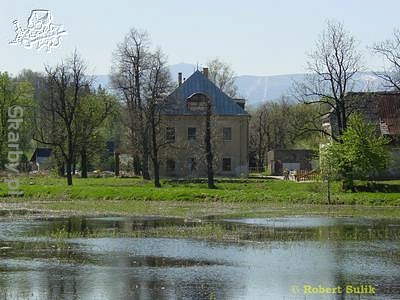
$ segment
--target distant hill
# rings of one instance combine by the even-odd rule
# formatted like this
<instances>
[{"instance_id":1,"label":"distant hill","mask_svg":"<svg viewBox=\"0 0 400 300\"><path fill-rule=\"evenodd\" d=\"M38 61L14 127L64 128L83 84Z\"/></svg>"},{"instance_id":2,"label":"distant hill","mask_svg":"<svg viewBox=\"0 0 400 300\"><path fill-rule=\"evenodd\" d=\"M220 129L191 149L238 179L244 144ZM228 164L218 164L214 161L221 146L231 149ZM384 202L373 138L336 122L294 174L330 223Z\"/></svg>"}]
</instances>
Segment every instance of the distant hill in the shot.
<instances>
[{"instance_id":1,"label":"distant hill","mask_svg":"<svg viewBox=\"0 0 400 300\"><path fill-rule=\"evenodd\" d=\"M247 75L236 76L235 80L240 96L247 100L248 105L256 105L265 101L275 101L279 99L283 96L290 96L290 90L294 81L301 81L305 79L306 74L290 74L286 75L259 76ZM382 80L373 73L371 72L362 72L356 75L357 86L353 89L359 91L364 90L376 91L384 89ZM197 68L197 66L193 64L182 63L169 66L172 79L177 82L178 71L183 73L183 78L188 78ZM96 84L106 88L111 88L111 85L109 75L95 75L96 79L95 80Z\"/></svg>"}]
</instances>

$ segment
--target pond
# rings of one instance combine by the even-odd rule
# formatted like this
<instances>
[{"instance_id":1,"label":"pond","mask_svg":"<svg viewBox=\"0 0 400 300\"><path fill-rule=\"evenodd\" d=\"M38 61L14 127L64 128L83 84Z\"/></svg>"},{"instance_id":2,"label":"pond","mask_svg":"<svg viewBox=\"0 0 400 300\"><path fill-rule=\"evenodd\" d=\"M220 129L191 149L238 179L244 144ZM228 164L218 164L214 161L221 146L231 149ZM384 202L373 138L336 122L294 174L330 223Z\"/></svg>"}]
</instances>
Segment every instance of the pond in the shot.
<instances>
[{"instance_id":1,"label":"pond","mask_svg":"<svg viewBox=\"0 0 400 300\"><path fill-rule=\"evenodd\" d=\"M0 221L0 299L333 299L400 299L400 220L396 219L302 217L274 218L188 220L175 218L134 218L112 217L96 218L76 217L70 218Z\"/></svg>"}]
</instances>

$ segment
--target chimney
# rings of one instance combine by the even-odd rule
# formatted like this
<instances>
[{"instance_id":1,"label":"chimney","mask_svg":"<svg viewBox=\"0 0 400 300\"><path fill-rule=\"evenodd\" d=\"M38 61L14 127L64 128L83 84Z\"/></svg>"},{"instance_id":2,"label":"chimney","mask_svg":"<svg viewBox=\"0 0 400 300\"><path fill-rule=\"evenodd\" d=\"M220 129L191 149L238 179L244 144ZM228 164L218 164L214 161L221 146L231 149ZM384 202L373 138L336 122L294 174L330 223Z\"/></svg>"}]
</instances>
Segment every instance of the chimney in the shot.
<instances>
[{"instance_id":1,"label":"chimney","mask_svg":"<svg viewBox=\"0 0 400 300\"><path fill-rule=\"evenodd\" d=\"M203 75L207 78L208 78L209 72L208 73L209 69L207 68L203 68Z\"/></svg>"},{"instance_id":2,"label":"chimney","mask_svg":"<svg viewBox=\"0 0 400 300\"><path fill-rule=\"evenodd\" d=\"M179 72L178 75L178 86L181 86L182 84L182 72Z\"/></svg>"}]
</instances>

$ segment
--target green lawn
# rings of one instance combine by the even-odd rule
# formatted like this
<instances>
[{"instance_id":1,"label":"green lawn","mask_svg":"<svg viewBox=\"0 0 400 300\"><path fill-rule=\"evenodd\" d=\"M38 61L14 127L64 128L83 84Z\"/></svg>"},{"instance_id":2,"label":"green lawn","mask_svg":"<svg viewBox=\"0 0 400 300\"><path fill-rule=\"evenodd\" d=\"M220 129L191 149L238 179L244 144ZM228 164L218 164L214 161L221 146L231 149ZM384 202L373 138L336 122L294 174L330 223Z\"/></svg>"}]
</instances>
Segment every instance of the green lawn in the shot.
<instances>
[{"instance_id":1,"label":"green lawn","mask_svg":"<svg viewBox=\"0 0 400 300\"><path fill-rule=\"evenodd\" d=\"M208 190L205 182L195 183L188 182L164 181L162 188L155 188L152 183L136 178L93 178L85 179L75 178L73 187L67 187L65 178L43 177L20 177L20 189L24 191L24 197L7 197L7 184L0 184L0 204L19 204L18 208L26 209L53 210L85 214L99 213L104 214L149 214L183 216L191 217L208 215L229 214L249 214L254 215L295 214L297 209L300 214L311 213L333 213L340 211L344 214L375 214L377 209L365 209L365 206L378 208L383 207L388 207L386 214L398 216L400 209L400 193L366 192L348 193L340 192L339 183L333 185L331 198L334 205L326 205L326 186L320 182L314 182L300 183L288 181L257 179L217 179L217 190ZM400 181L385 182L391 185L400 185Z\"/></svg>"}]
</instances>

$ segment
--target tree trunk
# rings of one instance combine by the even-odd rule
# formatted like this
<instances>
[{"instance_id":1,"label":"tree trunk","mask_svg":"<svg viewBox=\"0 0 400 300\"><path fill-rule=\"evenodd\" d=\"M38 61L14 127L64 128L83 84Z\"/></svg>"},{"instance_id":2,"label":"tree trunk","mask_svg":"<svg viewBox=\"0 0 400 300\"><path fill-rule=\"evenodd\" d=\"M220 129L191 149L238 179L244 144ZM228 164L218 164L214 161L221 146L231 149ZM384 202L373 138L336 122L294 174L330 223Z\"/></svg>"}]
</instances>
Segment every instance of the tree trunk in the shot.
<instances>
[{"instance_id":1,"label":"tree trunk","mask_svg":"<svg viewBox=\"0 0 400 300\"><path fill-rule=\"evenodd\" d=\"M331 204L331 192L330 183L330 179L328 175L327 182L327 198L328 204Z\"/></svg>"},{"instance_id":2,"label":"tree trunk","mask_svg":"<svg viewBox=\"0 0 400 300\"><path fill-rule=\"evenodd\" d=\"M337 103L336 106L337 106L336 111L336 115L338 130L339 137L338 137L341 143L343 142L341 138L342 135L344 131L343 125L343 121L342 116L343 116L342 111L342 104L338 101L335 102Z\"/></svg>"},{"instance_id":3,"label":"tree trunk","mask_svg":"<svg viewBox=\"0 0 400 300\"><path fill-rule=\"evenodd\" d=\"M120 153L116 152L114 153L115 161L115 176L119 176L120 174Z\"/></svg>"},{"instance_id":4,"label":"tree trunk","mask_svg":"<svg viewBox=\"0 0 400 300\"><path fill-rule=\"evenodd\" d=\"M142 174L143 179L150 180L148 161L149 161L148 137L148 133L145 122L146 122L143 113L144 113L142 104L141 95L141 84L140 80L141 76L139 66L137 65L134 72L136 96L136 101L138 110L137 114L138 116L140 137L142 154L141 168Z\"/></svg>"},{"instance_id":5,"label":"tree trunk","mask_svg":"<svg viewBox=\"0 0 400 300\"><path fill-rule=\"evenodd\" d=\"M207 175L208 189L212 189L216 188L214 181L213 162L213 157L211 141L211 119L212 109L211 104L209 99L207 99L207 103L206 124L205 139L206 153L207 171Z\"/></svg>"},{"instance_id":6,"label":"tree trunk","mask_svg":"<svg viewBox=\"0 0 400 300\"><path fill-rule=\"evenodd\" d=\"M155 115L154 107L151 111L151 117L150 115L151 121L152 142L152 150L153 154L152 157L154 176L154 184L157 188L161 187L160 181L159 170L158 149L156 124L155 122L155 118L154 113Z\"/></svg>"},{"instance_id":7,"label":"tree trunk","mask_svg":"<svg viewBox=\"0 0 400 300\"><path fill-rule=\"evenodd\" d=\"M88 176L88 162L87 153L85 148L84 147L81 151L81 178L87 178Z\"/></svg>"},{"instance_id":8,"label":"tree trunk","mask_svg":"<svg viewBox=\"0 0 400 300\"><path fill-rule=\"evenodd\" d=\"M354 192L355 190L353 175L353 171L351 166L347 165L345 165L344 168L342 175L343 179L342 185L342 189L345 191L350 191Z\"/></svg>"},{"instance_id":9,"label":"tree trunk","mask_svg":"<svg viewBox=\"0 0 400 300\"><path fill-rule=\"evenodd\" d=\"M145 147L145 150L143 154L142 165L142 175L143 179L148 180L150 180L149 167L149 156L147 147Z\"/></svg>"},{"instance_id":10,"label":"tree trunk","mask_svg":"<svg viewBox=\"0 0 400 300\"><path fill-rule=\"evenodd\" d=\"M158 160L153 162L154 166L154 183L155 187L159 188L160 187L161 187L159 171L159 164Z\"/></svg>"},{"instance_id":11,"label":"tree trunk","mask_svg":"<svg viewBox=\"0 0 400 300\"><path fill-rule=\"evenodd\" d=\"M72 186L73 182L72 181L72 161L70 160L66 160L66 164L67 178L67 184L70 186Z\"/></svg>"},{"instance_id":12,"label":"tree trunk","mask_svg":"<svg viewBox=\"0 0 400 300\"><path fill-rule=\"evenodd\" d=\"M141 120L142 124L142 131L141 135L142 149L142 175L143 179L148 180L150 180L149 168L150 144L149 135L150 133L148 129L147 124L144 123L147 122L147 119L141 115L142 116Z\"/></svg>"},{"instance_id":13,"label":"tree trunk","mask_svg":"<svg viewBox=\"0 0 400 300\"><path fill-rule=\"evenodd\" d=\"M63 161L59 162L57 164L58 175L61 177L64 177L65 173L65 162Z\"/></svg>"},{"instance_id":14,"label":"tree trunk","mask_svg":"<svg viewBox=\"0 0 400 300\"><path fill-rule=\"evenodd\" d=\"M263 154L263 135L261 127L262 125L260 121L259 127L260 126L258 134L259 139L258 144L258 151L257 167L257 171L260 172L263 166L264 159Z\"/></svg>"},{"instance_id":15,"label":"tree trunk","mask_svg":"<svg viewBox=\"0 0 400 300\"><path fill-rule=\"evenodd\" d=\"M135 175L140 175L140 169L141 171L140 163L140 159L138 155L136 153L133 158L133 170Z\"/></svg>"},{"instance_id":16,"label":"tree trunk","mask_svg":"<svg viewBox=\"0 0 400 300\"><path fill-rule=\"evenodd\" d=\"M74 151L72 142L73 138L71 128L67 128L68 134L67 140L68 144L68 151L66 159L67 177L67 183L70 187L72 184L72 166L74 159Z\"/></svg>"}]
</instances>

